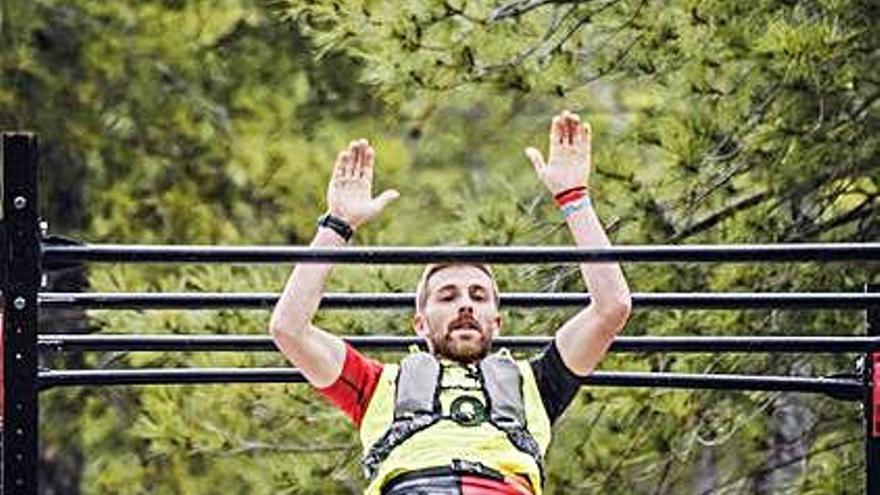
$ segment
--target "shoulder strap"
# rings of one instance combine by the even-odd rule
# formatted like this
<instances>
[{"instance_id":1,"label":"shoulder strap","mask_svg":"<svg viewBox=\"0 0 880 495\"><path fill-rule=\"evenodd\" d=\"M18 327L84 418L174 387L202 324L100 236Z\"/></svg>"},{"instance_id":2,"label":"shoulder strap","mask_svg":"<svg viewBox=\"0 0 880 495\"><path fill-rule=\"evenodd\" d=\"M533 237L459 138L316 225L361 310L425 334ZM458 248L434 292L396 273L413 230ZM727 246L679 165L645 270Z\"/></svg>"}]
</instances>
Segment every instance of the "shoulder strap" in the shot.
<instances>
[{"instance_id":1,"label":"shoulder strap","mask_svg":"<svg viewBox=\"0 0 880 495\"><path fill-rule=\"evenodd\" d=\"M491 424L505 433L512 445L519 450L532 456L535 460L543 481L543 457L540 446L528 430L523 392L523 379L519 367L505 348L500 352L488 356L479 363L485 392L489 406L489 420Z\"/></svg>"},{"instance_id":2,"label":"shoulder strap","mask_svg":"<svg viewBox=\"0 0 880 495\"><path fill-rule=\"evenodd\" d=\"M480 362L480 368L486 393L489 400L490 422L502 429L521 427L526 428L526 418L522 387L522 378L519 368L514 360L507 354L498 353L488 356Z\"/></svg>"},{"instance_id":3,"label":"shoulder strap","mask_svg":"<svg viewBox=\"0 0 880 495\"><path fill-rule=\"evenodd\" d=\"M409 355L401 361L396 384L395 411L394 410L395 420L410 418L423 414L432 414L439 409L437 391L439 387L441 366L435 357L425 351Z\"/></svg>"},{"instance_id":4,"label":"shoulder strap","mask_svg":"<svg viewBox=\"0 0 880 495\"><path fill-rule=\"evenodd\" d=\"M388 430L369 449L362 461L362 465L365 477L370 480L374 478L381 464L395 447L416 433L429 427L439 420L439 390L442 368L435 357L425 352L418 352L408 356L401 361L396 381L394 419Z\"/></svg>"}]
</instances>

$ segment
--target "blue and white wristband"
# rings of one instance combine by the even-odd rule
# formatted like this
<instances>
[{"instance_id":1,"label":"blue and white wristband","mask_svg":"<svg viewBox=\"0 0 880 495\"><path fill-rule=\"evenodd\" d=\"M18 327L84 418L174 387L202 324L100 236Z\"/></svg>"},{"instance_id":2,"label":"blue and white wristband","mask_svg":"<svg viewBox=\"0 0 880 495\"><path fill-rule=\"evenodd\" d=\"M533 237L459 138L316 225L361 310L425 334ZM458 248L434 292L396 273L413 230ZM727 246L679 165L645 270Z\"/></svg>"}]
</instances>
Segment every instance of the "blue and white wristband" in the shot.
<instances>
[{"instance_id":1,"label":"blue and white wristband","mask_svg":"<svg viewBox=\"0 0 880 495\"><path fill-rule=\"evenodd\" d=\"M573 201L567 203L559 209L565 218L569 217L569 216L575 212L588 207L591 203L590 199L585 195Z\"/></svg>"}]
</instances>

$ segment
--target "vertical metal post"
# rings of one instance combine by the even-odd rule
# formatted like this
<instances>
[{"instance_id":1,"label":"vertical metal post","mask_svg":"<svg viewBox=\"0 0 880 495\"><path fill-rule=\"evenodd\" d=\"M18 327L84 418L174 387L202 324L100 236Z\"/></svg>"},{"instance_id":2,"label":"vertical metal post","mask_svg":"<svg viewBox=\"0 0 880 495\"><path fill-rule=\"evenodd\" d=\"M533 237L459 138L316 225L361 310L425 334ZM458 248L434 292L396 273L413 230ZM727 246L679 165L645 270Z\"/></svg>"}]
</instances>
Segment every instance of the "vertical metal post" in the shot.
<instances>
[{"instance_id":1,"label":"vertical metal post","mask_svg":"<svg viewBox=\"0 0 880 495\"><path fill-rule=\"evenodd\" d=\"M865 460L866 464L866 495L880 495L880 352L872 352L865 356L863 371L867 392L864 399L866 438ZM867 310L867 335L872 336L880 335L880 307L870 306ZM866 284L866 292L880 292L880 284L870 284Z\"/></svg>"},{"instance_id":2,"label":"vertical metal post","mask_svg":"<svg viewBox=\"0 0 880 495\"><path fill-rule=\"evenodd\" d=\"M37 359L37 295L40 278L40 243L37 213L37 171L38 149L36 136L25 133L2 134L2 225L3 229L2 260L2 287L4 298L4 377L5 395L4 414L3 485L5 495L37 495L38 445Z\"/></svg>"}]
</instances>

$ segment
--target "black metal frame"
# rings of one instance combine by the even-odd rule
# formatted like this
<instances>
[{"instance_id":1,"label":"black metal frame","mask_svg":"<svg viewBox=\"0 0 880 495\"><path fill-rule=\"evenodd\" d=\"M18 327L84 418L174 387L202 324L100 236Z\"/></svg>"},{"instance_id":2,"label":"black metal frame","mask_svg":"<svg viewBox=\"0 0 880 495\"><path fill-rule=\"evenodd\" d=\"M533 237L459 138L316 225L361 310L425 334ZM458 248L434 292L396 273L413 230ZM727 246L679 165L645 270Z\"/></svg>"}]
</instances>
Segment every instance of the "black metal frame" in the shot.
<instances>
[{"instance_id":1,"label":"black metal frame","mask_svg":"<svg viewBox=\"0 0 880 495\"><path fill-rule=\"evenodd\" d=\"M32 134L17 133L2 135L3 197L3 260L4 330L4 381L5 399L3 419L4 423L3 475L4 494L36 493L38 455L37 346L37 296L40 280L40 244L37 214L37 177L38 149L36 137Z\"/></svg>"},{"instance_id":2,"label":"black metal frame","mask_svg":"<svg viewBox=\"0 0 880 495\"><path fill-rule=\"evenodd\" d=\"M37 350L61 351L146 350L271 351L268 337L219 336L37 335L37 306L119 309L216 308L271 308L277 296L273 294L92 294L38 293L42 269L65 268L88 262L211 263L335 262L340 263L392 264L461 261L500 263L562 263L624 261L655 262L851 261L856 260L880 261L880 243L846 244L637 246L590 249L563 247L493 248L421 247L315 249L299 247L258 247L82 245L39 236L37 212L37 140L32 134L3 134L3 227L0 231L3 241L2 288L5 299L5 445L3 457L5 493L35 495L38 463L38 390L56 386L176 383L302 382L302 376L296 369L161 369L37 371ZM861 401L865 412L866 436L866 494L880 495L880 388L874 381L880 377L880 295L873 285L863 294L637 294L633 305L648 307L763 308L771 307L806 308L867 309L869 337L620 337L611 348L617 352L864 352L862 371L857 376L809 377L595 372L584 383L606 386L655 386L694 389L764 390L823 393L842 400ZM413 294L340 294L325 297L324 307L412 307ZM503 305L526 307L562 307L585 304L587 294L506 294L501 296ZM418 340L408 337L349 337L361 348L400 349ZM512 347L528 348L546 344L548 337L508 337L499 342Z\"/></svg>"}]
</instances>

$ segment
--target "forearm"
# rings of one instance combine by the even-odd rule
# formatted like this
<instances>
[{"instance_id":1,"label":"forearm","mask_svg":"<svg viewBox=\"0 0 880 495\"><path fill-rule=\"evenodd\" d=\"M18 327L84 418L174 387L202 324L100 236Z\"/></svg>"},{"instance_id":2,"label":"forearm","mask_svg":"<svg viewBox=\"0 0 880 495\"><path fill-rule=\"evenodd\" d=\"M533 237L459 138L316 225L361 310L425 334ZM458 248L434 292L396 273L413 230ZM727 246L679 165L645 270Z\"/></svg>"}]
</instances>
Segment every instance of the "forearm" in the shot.
<instances>
[{"instance_id":1,"label":"forearm","mask_svg":"<svg viewBox=\"0 0 880 495\"><path fill-rule=\"evenodd\" d=\"M631 308L629 289L619 264L615 262L581 263L580 268L591 297L591 304L572 317L557 331L555 339L563 361L572 372L580 376L587 376L598 364L604 356L616 336L625 326L630 314ZM598 218L591 206L587 205L569 214L566 219L578 247L591 248L602 248L609 247L610 243Z\"/></svg>"},{"instance_id":2,"label":"forearm","mask_svg":"<svg viewBox=\"0 0 880 495\"><path fill-rule=\"evenodd\" d=\"M300 263L295 266L275 307L270 322L270 330L276 334L280 333L291 336L310 331L310 325L324 295L326 280L332 270L333 264L327 263ZM339 235L327 228L319 228L310 245L314 248L324 248L345 246L345 242Z\"/></svg>"},{"instance_id":3,"label":"forearm","mask_svg":"<svg viewBox=\"0 0 880 495\"><path fill-rule=\"evenodd\" d=\"M586 263L580 264L580 269L594 306L599 313L606 314L618 314L622 312L628 313L631 306L631 298L627 282L619 263L615 262L603 262L601 263ZM600 221L591 204L569 214L566 220L577 246L587 248L603 248L612 246Z\"/></svg>"}]
</instances>

